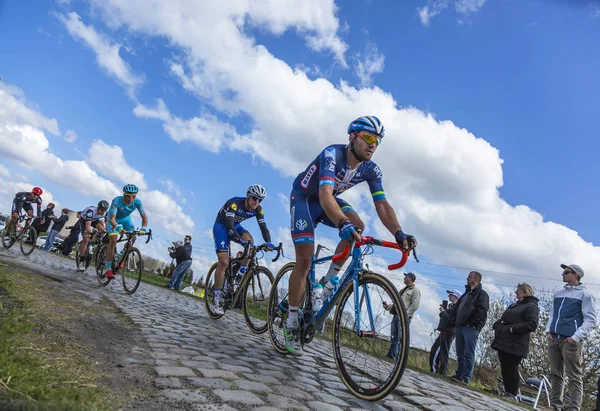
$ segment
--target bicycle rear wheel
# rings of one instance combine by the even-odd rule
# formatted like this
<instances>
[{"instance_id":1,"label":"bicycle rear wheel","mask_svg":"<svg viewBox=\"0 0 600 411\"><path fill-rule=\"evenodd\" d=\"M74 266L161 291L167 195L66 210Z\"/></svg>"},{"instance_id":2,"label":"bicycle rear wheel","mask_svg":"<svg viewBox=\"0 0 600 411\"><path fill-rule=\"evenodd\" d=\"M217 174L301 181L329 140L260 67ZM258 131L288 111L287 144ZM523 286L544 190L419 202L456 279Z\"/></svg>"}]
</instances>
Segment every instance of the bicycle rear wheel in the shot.
<instances>
[{"instance_id":1,"label":"bicycle rear wheel","mask_svg":"<svg viewBox=\"0 0 600 411\"><path fill-rule=\"evenodd\" d=\"M350 282L342 292L334 317L333 342L334 357L341 379L352 394L362 399L373 401L383 398L392 392L401 379L405 369L409 348L409 324L405 309L397 290L389 280L381 275L362 271L359 275L358 297L355 293L354 283ZM391 351L391 329L394 316L383 308L383 301L394 304L398 311L398 352L395 358L391 359L387 356ZM357 333L357 323L356 310L360 313L359 331Z\"/></svg>"},{"instance_id":2,"label":"bicycle rear wheel","mask_svg":"<svg viewBox=\"0 0 600 411\"><path fill-rule=\"evenodd\" d=\"M284 265L279 271L274 280L269 297L268 314L267 321L269 336L271 342L276 351L283 354L288 354L283 333L283 328L287 320L289 304L288 300L289 292L289 280L296 262L291 262ZM307 288L299 306L300 312L304 312L308 301L308 283Z\"/></svg>"},{"instance_id":3,"label":"bicycle rear wheel","mask_svg":"<svg viewBox=\"0 0 600 411\"><path fill-rule=\"evenodd\" d=\"M14 226L9 234L9 230L5 228L3 231L2 236L2 243L4 247L4 248L8 249L13 246L16 240L16 233L15 235L11 234L14 233L15 229Z\"/></svg>"},{"instance_id":4,"label":"bicycle rear wheel","mask_svg":"<svg viewBox=\"0 0 600 411\"><path fill-rule=\"evenodd\" d=\"M214 286L216 269L219 263L214 263L210 268L207 274L206 279L204 286L204 301L207 314L213 319L221 318L224 314L218 314L213 310L214 298Z\"/></svg>"},{"instance_id":5,"label":"bicycle rear wheel","mask_svg":"<svg viewBox=\"0 0 600 411\"><path fill-rule=\"evenodd\" d=\"M111 279L106 277L104 273L104 269L106 264L107 245L102 245L97 257L96 266L96 275L98 282L100 286L105 286L110 283Z\"/></svg>"},{"instance_id":6,"label":"bicycle rear wheel","mask_svg":"<svg viewBox=\"0 0 600 411\"><path fill-rule=\"evenodd\" d=\"M22 252L25 256L29 255L35 250L37 238L37 232L34 227L28 226L23 229L20 239L20 248Z\"/></svg>"},{"instance_id":7,"label":"bicycle rear wheel","mask_svg":"<svg viewBox=\"0 0 600 411\"><path fill-rule=\"evenodd\" d=\"M143 266L142 257L140 251L136 248L132 248L124 255L125 260L123 265L119 267L122 277L123 287L126 293L130 295L136 291L141 281Z\"/></svg>"},{"instance_id":8,"label":"bicycle rear wheel","mask_svg":"<svg viewBox=\"0 0 600 411\"><path fill-rule=\"evenodd\" d=\"M246 323L252 332L259 334L266 332L268 328L267 320L268 316L268 308L270 291L274 280L271 272L266 267L256 266L247 277L242 285L242 307Z\"/></svg>"}]
</instances>

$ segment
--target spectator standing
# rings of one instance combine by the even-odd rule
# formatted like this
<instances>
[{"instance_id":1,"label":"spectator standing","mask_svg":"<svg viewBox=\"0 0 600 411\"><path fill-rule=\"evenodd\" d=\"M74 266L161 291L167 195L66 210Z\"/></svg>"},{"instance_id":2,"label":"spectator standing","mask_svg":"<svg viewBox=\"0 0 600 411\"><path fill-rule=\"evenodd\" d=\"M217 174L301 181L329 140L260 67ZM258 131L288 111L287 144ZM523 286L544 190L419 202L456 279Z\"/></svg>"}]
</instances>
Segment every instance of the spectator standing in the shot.
<instances>
[{"instance_id":1,"label":"spectator standing","mask_svg":"<svg viewBox=\"0 0 600 411\"><path fill-rule=\"evenodd\" d=\"M518 369L521 361L528 356L530 341L530 335L537 327L539 323L539 314L538 299L534 297L532 287L525 283L517 284L515 294L518 301L509 306L493 326L495 336L491 345L493 349L497 350L500 362L503 382L505 389L503 396L518 401L519 386L520 378Z\"/></svg>"},{"instance_id":2,"label":"spectator standing","mask_svg":"<svg viewBox=\"0 0 600 411\"><path fill-rule=\"evenodd\" d=\"M47 251L51 248L56 236L62 229L64 225L69 219L68 214L69 210L67 208L63 208L60 217L54 220L52 228L48 234L46 241L43 247L44 250Z\"/></svg>"},{"instance_id":3,"label":"spectator standing","mask_svg":"<svg viewBox=\"0 0 600 411\"><path fill-rule=\"evenodd\" d=\"M410 272L408 273L404 273L404 281L405 287L398 293L403 302L405 307L408 319L408 327L414 315L419 306L421 294L419 289L415 285L416 277L414 273ZM393 304L388 305L387 302L384 302L384 308L394 314L391 325L391 344L386 357L395 358L398 353L399 347L399 336L401 327L400 320L396 312Z\"/></svg>"},{"instance_id":4,"label":"spectator standing","mask_svg":"<svg viewBox=\"0 0 600 411\"><path fill-rule=\"evenodd\" d=\"M456 348L458 368L456 373L452 378L463 383L468 384L472 378L473 374L475 358L475 351L479 334L486 322L489 308L489 297L486 291L481 286L482 275L476 271L471 271L468 275L464 293L459 300L451 318L450 324L455 325Z\"/></svg>"},{"instance_id":5,"label":"spectator standing","mask_svg":"<svg viewBox=\"0 0 600 411\"><path fill-rule=\"evenodd\" d=\"M567 284L554 295L553 305L546 331L548 342L548 352L551 368L551 405L554 410L580 410L583 396L582 365L582 352L583 340L587 337L597 324L597 319L595 299L593 295L581 281L584 276L584 270L579 266L574 264L566 265L561 263L563 281ZM563 389L565 372L568 378L568 387L570 402L566 409L563 404Z\"/></svg>"},{"instance_id":6,"label":"spectator standing","mask_svg":"<svg viewBox=\"0 0 600 411\"><path fill-rule=\"evenodd\" d=\"M439 322L437 329L440 333L434 343L430 351L430 368L431 372L446 375L448 365L449 351L452 343L455 337L454 326L450 325L450 319L457 302L462 294L457 290L447 290L449 303L445 308L443 304L440 305Z\"/></svg>"},{"instance_id":7,"label":"spectator standing","mask_svg":"<svg viewBox=\"0 0 600 411\"><path fill-rule=\"evenodd\" d=\"M55 203L49 203L45 209L41 213L41 218L37 219L32 222L32 226L36 229L37 233L39 234L43 232L47 232L51 222L56 218L53 211L55 207Z\"/></svg>"},{"instance_id":8,"label":"spectator standing","mask_svg":"<svg viewBox=\"0 0 600 411\"><path fill-rule=\"evenodd\" d=\"M182 285L185 275L190 268L192 263L192 259L190 250L192 246L187 247L183 245L183 242L179 241L173 243L174 247L169 248L171 258L175 258L177 264L174 270L170 281L166 287L179 291Z\"/></svg>"}]
</instances>

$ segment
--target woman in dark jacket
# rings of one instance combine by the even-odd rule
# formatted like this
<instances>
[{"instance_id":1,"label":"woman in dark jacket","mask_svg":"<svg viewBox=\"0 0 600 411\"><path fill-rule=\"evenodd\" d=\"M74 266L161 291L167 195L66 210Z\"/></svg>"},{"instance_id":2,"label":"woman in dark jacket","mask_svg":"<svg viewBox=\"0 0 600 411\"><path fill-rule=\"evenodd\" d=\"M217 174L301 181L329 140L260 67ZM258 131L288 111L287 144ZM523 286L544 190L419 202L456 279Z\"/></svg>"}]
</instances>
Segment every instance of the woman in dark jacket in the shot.
<instances>
[{"instance_id":1,"label":"woman in dark jacket","mask_svg":"<svg viewBox=\"0 0 600 411\"><path fill-rule=\"evenodd\" d=\"M515 293L518 301L509 306L499 319L493 326L495 334L491 347L498 351L505 390L505 396L517 400L520 379L518 368L523 358L527 358L530 341L530 334L537 328L539 321L539 314L538 299L533 296L533 288L524 282L517 286Z\"/></svg>"}]
</instances>

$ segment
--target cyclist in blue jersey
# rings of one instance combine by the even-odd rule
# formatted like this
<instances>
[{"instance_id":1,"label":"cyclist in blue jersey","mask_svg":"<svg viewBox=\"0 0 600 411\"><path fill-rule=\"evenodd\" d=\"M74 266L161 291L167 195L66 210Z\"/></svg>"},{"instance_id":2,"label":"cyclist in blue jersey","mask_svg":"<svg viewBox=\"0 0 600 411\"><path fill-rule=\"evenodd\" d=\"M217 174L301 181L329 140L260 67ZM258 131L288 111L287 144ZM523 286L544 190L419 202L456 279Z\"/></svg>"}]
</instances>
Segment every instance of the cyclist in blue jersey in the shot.
<instances>
[{"instance_id":1,"label":"cyclist in blue jersey","mask_svg":"<svg viewBox=\"0 0 600 411\"><path fill-rule=\"evenodd\" d=\"M224 312L222 305L222 291L225 271L229 263L229 251L230 239L238 240L242 240L253 243L253 238L250 233L241 226L241 222L252 217L256 217L258 223L264 240L270 250L275 247L271 242L271 236L264 219L264 211L260 204L266 197L266 189L256 183L248 188L246 197L234 197L227 201L219 211L213 227L213 233L215 248L218 259L218 264L215 273L213 311L217 314L223 314ZM238 273L243 275L249 261L244 259Z\"/></svg>"},{"instance_id":2,"label":"cyclist in blue jersey","mask_svg":"<svg viewBox=\"0 0 600 411\"><path fill-rule=\"evenodd\" d=\"M371 159L385 134L384 126L376 116L362 116L351 122L348 127L349 143L328 146L319 155L294 181L290 199L291 231L296 253L296 264L291 274L289 286L289 316L284 328L286 348L291 353L298 356L303 354L299 338L298 307L306 287L306 280L314 252L314 229L317 224L321 223L338 229L341 240L336 249L336 254L343 250L346 242L350 242L354 239L360 240L360 236L355 229L364 230L364 224L351 205L336 196L362 182L368 183L377 213L382 223L394 236L400 247L407 250L415 247L417 243L413 236L404 233L392 207L386 199L382 184L382 171ZM329 279L337 274L346 260L336 263L332 263L327 274L321 281L326 284Z\"/></svg>"},{"instance_id":3,"label":"cyclist in blue jersey","mask_svg":"<svg viewBox=\"0 0 600 411\"><path fill-rule=\"evenodd\" d=\"M122 230L131 231L135 230L135 228L130 215L137 209L142 219L142 226L139 230L140 234L145 234L148 230L148 219L141 200L137 197L138 191L138 187L132 184L128 184L123 187L123 196L119 196L114 198L110 206L108 213L108 231L110 242L107 248L106 263L106 269L105 276L108 278L114 278L114 273L112 270L112 262L119 232Z\"/></svg>"}]
</instances>

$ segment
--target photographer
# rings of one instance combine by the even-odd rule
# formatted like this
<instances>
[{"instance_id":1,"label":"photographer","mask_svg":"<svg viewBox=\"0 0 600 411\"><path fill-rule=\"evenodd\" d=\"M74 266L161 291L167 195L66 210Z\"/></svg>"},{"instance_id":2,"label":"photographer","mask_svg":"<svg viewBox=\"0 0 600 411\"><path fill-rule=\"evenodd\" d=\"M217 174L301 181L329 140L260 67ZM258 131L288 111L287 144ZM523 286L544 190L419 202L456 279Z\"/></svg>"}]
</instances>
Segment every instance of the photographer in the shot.
<instances>
[{"instance_id":1,"label":"photographer","mask_svg":"<svg viewBox=\"0 0 600 411\"><path fill-rule=\"evenodd\" d=\"M462 294L457 290L447 290L449 302L445 299L439 308L440 314L439 313L440 320L437 329L440 333L434 343L430 351L430 368L431 372L446 375L448 365L449 351L452 343L455 337L454 330L454 326L450 325L449 321L454 309L456 303Z\"/></svg>"},{"instance_id":2,"label":"photographer","mask_svg":"<svg viewBox=\"0 0 600 411\"><path fill-rule=\"evenodd\" d=\"M175 258L177 263L170 282L165 287L179 291L182 285L185 275L190 268L192 263L191 252L191 245L187 246L184 246L182 241L173 242L174 247L168 248L169 254L171 258Z\"/></svg>"}]
</instances>

